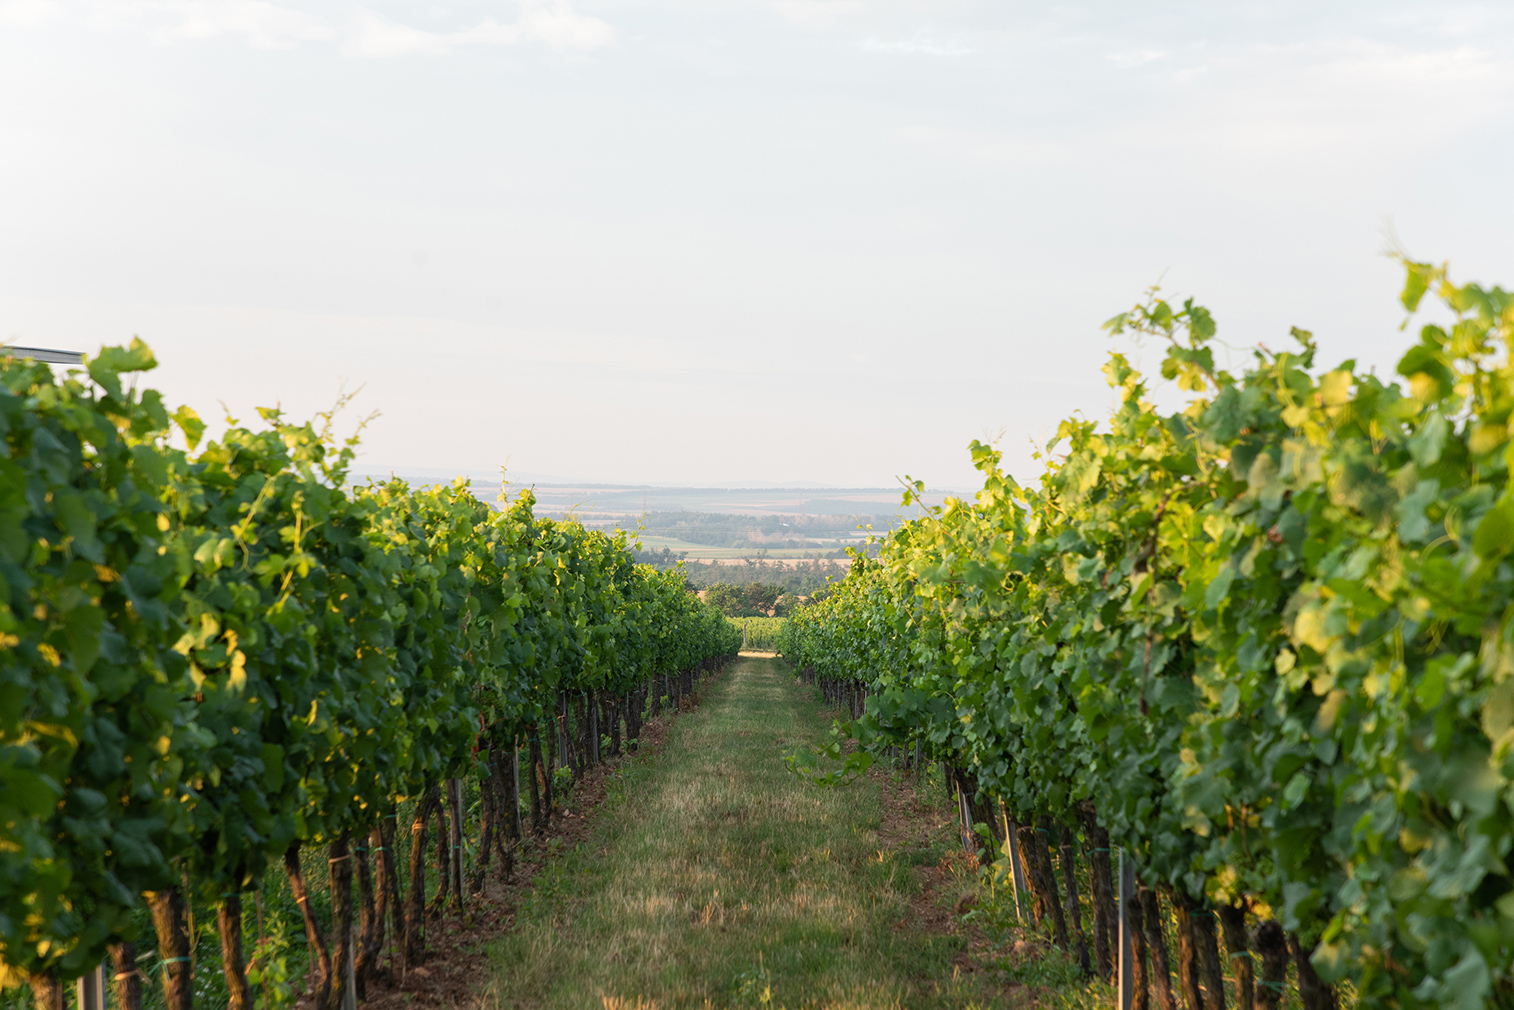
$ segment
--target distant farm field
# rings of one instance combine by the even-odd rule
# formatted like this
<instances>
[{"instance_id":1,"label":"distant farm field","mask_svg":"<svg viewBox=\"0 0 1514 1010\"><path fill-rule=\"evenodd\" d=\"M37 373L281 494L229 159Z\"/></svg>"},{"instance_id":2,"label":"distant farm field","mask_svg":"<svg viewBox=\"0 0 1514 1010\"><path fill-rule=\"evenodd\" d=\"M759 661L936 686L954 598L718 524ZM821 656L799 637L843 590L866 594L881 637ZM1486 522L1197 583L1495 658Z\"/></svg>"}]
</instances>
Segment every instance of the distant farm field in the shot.
<instances>
[{"instance_id":1,"label":"distant farm field","mask_svg":"<svg viewBox=\"0 0 1514 1010\"><path fill-rule=\"evenodd\" d=\"M750 547L736 548L707 546L672 538L642 535L638 538L644 550L661 550L665 548L676 553L686 553L690 559L709 560L727 559L738 560L753 557L758 550ZM798 549L768 549L765 557L783 559L829 558L837 548L824 548L810 547Z\"/></svg>"}]
</instances>

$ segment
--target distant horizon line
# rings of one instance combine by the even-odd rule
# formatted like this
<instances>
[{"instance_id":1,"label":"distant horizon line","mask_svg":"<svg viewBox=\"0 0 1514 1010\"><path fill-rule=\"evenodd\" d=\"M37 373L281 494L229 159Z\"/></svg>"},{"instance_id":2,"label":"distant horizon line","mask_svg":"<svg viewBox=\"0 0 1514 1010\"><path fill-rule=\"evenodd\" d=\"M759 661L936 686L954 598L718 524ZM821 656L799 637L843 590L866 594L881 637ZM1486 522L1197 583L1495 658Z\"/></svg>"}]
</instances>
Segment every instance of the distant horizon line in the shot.
<instances>
[{"instance_id":1,"label":"distant horizon line","mask_svg":"<svg viewBox=\"0 0 1514 1010\"><path fill-rule=\"evenodd\" d=\"M898 492L904 490L901 484L882 486L859 486L802 481L787 483L768 481L751 481L743 483L696 483L690 482L626 483L614 481L597 481L528 472L506 472L510 484L543 483L558 487L583 489L657 490L792 491ZM475 483L503 485L498 476L484 476L484 470L453 470L435 467L359 465L351 468L349 472L361 476L408 476L439 478L464 477ZM926 492L970 492L978 489L956 486L926 486Z\"/></svg>"}]
</instances>

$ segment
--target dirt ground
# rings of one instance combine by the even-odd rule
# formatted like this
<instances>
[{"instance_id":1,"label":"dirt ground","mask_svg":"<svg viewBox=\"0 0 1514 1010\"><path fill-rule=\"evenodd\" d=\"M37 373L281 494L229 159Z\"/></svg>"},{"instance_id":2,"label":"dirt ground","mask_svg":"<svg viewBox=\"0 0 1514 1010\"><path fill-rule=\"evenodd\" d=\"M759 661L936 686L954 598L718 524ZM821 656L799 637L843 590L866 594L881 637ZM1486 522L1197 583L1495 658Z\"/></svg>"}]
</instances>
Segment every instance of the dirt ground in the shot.
<instances>
[{"instance_id":1,"label":"dirt ground","mask_svg":"<svg viewBox=\"0 0 1514 1010\"><path fill-rule=\"evenodd\" d=\"M998 1005L1015 1007L1034 1005L1033 993L999 967L1002 958L980 928L962 918L976 905L978 859L961 847L955 816L942 798L922 795L921 784L914 776L876 767L868 774L878 783L883 814L879 835L880 841L890 852L907 854L945 849L939 860L925 861L911 867L910 873L919 890L911 902L911 915L895 924L895 931L960 938L964 946L954 959L954 973L980 975L979 984L999 995Z\"/></svg>"}]
</instances>

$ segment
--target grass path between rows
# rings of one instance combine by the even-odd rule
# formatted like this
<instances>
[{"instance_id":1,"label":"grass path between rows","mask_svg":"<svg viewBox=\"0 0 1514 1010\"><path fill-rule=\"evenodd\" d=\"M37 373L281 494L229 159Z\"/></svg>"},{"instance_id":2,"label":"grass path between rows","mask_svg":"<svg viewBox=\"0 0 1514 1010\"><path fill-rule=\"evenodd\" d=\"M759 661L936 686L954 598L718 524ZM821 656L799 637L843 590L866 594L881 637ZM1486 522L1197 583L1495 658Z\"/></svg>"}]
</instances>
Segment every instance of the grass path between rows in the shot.
<instances>
[{"instance_id":1,"label":"grass path between rows","mask_svg":"<svg viewBox=\"0 0 1514 1010\"><path fill-rule=\"evenodd\" d=\"M966 1008L978 1006L966 979L955 982L952 961L962 942L913 928L909 899L914 889L905 856L880 847L879 785L870 779L830 789L810 785L787 771L782 756L827 735L828 716L777 660L743 657L710 686L699 710L677 719L658 754L628 764L611 791L590 840L545 871L493 958L497 975L485 1004L503 1007L671 1010L678 1008L765 1006L776 1008Z\"/></svg>"}]
</instances>

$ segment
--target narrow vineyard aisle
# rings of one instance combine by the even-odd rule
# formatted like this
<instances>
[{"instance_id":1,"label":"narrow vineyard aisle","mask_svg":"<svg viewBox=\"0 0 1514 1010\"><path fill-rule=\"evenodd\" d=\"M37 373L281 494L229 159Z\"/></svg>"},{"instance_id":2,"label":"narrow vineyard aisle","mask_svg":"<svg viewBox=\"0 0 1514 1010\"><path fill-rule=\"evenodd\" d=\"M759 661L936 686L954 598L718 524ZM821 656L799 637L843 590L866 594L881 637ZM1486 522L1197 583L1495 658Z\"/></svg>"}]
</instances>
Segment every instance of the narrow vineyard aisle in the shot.
<instances>
[{"instance_id":1,"label":"narrow vineyard aisle","mask_svg":"<svg viewBox=\"0 0 1514 1010\"><path fill-rule=\"evenodd\" d=\"M744 657L711 687L699 712L677 721L659 754L634 766L635 782L620 782L601 814L598 833L541 879L515 930L495 952L497 979L483 1005L580 1008L788 1007L910 1008L986 1006L966 976L954 981L953 960L960 942L912 927L910 874L903 858L879 843L881 804L875 780L829 790L805 783L784 768L783 754L818 741L829 731L827 718L778 661Z\"/></svg>"}]
</instances>

